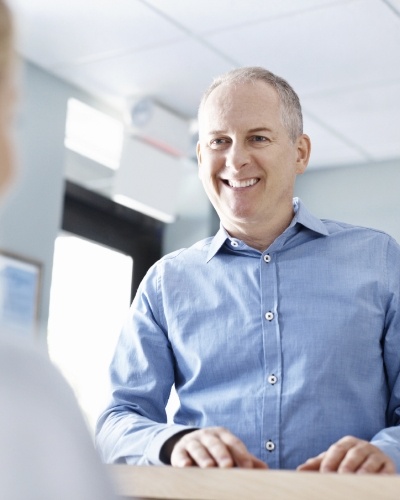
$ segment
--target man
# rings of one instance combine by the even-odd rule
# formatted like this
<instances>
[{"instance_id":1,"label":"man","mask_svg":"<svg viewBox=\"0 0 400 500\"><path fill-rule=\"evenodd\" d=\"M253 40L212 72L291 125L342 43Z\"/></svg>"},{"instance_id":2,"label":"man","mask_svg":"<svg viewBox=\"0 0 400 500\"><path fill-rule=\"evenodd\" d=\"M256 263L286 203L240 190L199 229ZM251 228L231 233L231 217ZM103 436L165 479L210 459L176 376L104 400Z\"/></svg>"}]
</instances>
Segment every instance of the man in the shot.
<instances>
[{"instance_id":1,"label":"man","mask_svg":"<svg viewBox=\"0 0 400 500\"><path fill-rule=\"evenodd\" d=\"M206 192L221 219L221 227L216 236L168 255L152 267L141 285L117 347L111 370L113 393L111 404L99 419L97 441L105 461L154 464L169 463L175 466L274 468L347 472L392 473L400 469L400 379L400 248L389 235L332 221L318 221L293 194L296 175L304 173L310 156L310 138L303 134L301 108L297 95L284 80L261 68L240 68L218 78L204 95L199 111L199 140L197 148L199 174ZM181 401L173 425L167 425L164 409L173 383Z\"/></svg>"}]
</instances>

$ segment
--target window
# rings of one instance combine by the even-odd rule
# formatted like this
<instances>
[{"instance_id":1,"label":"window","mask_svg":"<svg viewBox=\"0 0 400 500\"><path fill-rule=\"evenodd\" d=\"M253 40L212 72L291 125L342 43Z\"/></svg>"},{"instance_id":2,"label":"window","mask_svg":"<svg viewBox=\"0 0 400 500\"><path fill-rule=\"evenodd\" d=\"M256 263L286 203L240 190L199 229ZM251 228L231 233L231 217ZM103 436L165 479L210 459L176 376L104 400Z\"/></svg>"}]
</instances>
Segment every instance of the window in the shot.
<instances>
[{"instance_id":1,"label":"window","mask_svg":"<svg viewBox=\"0 0 400 500\"><path fill-rule=\"evenodd\" d=\"M48 338L50 358L59 368L72 387L88 422L90 428L94 428L97 419L106 402L108 383L108 369L122 324L127 314L131 299L131 285L133 261L131 257L101 245L64 232L56 240L55 247L51 293Z\"/></svg>"},{"instance_id":2,"label":"window","mask_svg":"<svg viewBox=\"0 0 400 500\"><path fill-rule=\"evenodd\" d=\"M163 226L161 222L122 206L99 194L66 180L62 226L63 231L56 241L51 292L48 336L50 357L59 368L73 388L91 429L93 429L99 413L104 407L108 386L108 368L121 327L126 317L129 306L140 282L151 265L161 257Z\"/></svg>"}]
</instances>

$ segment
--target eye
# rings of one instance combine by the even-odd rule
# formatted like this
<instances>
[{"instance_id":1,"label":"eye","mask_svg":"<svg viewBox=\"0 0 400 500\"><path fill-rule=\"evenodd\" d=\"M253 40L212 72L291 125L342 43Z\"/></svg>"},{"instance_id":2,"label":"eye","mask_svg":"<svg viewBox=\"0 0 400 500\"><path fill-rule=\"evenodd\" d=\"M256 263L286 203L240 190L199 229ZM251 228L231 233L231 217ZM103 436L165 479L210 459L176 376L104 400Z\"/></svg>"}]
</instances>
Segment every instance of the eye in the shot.
<instances>
[{"instance_id":1,"label":"eye","mask_svg":"<svg viewBox=\"0 0 400 500\"><path fill-rule=\"evenodd\" d=\"M226 138L215 138L210 140L210 147L214 149L219 149L223 147L231 142L230 139Z\"/></svg>"},{"instance_id":2,"label":"eye","mask_svg":"<svg viewBox=\"0 0 400 500\"><path fill-rule=\"evenodd\" d=\"M269 142L269 139L267 137L259 135L255 135L250 137L250 141L255 142Z\"/></svg>"}]
</instances>

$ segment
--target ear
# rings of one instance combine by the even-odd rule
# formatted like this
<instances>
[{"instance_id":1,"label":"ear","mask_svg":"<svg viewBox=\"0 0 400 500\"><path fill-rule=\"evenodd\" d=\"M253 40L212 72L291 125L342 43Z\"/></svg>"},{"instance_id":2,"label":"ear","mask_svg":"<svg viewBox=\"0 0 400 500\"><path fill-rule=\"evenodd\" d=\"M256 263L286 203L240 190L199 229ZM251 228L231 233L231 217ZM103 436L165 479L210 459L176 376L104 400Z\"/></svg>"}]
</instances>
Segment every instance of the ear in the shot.
<instances>
[{"instance_id":1,"label":"ear","mask_svg":"<svg viewBox=\"0 0 400 500\"><path fill-rule=\"evenodd\" d=\"M304 133L297 138L296 143L297 154L296 165L296 173L301 175L305 171L309 161L311 150L311 142L309 136Z\"/></svg>"}]
</instances>

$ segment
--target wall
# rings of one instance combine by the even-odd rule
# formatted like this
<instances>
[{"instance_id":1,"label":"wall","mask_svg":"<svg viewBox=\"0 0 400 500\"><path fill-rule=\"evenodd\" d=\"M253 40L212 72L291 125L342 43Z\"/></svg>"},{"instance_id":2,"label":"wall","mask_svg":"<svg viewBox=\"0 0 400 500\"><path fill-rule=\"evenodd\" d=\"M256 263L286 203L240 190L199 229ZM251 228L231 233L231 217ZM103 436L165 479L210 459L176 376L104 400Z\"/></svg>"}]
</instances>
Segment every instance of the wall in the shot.
<instances>
[{"instance_id":1,"label":"wall","mask_svg":"<svg viewBox=\"0 0 400 500\"><path fill-rule=\"evenodd\" d=\"M20 96L19 111L17 118L15 139L17 151L18 174L11 192L3 205L0 218L0 248L42 263L42 276L39 317L40 323L39 339L44 339L47 322L54 239L59 227L63 184L63 142L65 122L65 88L53 78L31 65L23 64L21 68Z\"/></svg>"},{"instance_id":2,"label":"wall","mask_svg":"<svg viewBox=\"0 0 400 500\"><path fill-rule=\"evenodd\" d=\"M31 64L22 61L19 74L19 104L15 127L15 139L17 154L18 171L13 188L4 201L0 213L0 249L34 260L42 264L42 279L40 295L39 326L38 338L41 344L45 345L47 330L54 243L59 230L62 212L64 177L64 136L67 101L69 97L83 98L83 94L78 90Z\"/></svg>"},{"instance_id":3,"label":"wall","mask_svg":"<svg viewBox=\"0 0 400 500\"><path fill-rule=\"evenodd\" d=\"M295 192L306 204L313 213L321 218L329 218L382 230L387 232L400 242L400 160L394 160L379 163L358 165L318 170L311 170L298 177Z\"/></svg>"}]
</instances>

